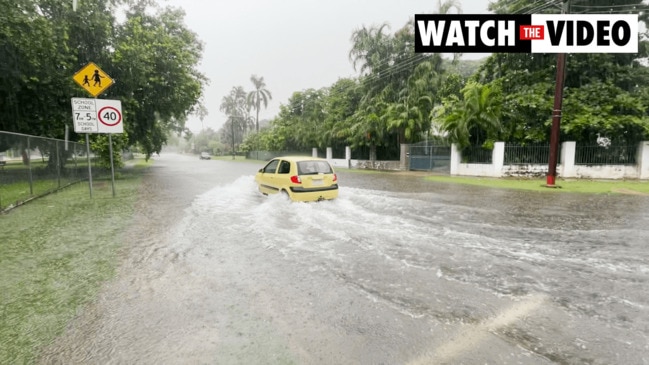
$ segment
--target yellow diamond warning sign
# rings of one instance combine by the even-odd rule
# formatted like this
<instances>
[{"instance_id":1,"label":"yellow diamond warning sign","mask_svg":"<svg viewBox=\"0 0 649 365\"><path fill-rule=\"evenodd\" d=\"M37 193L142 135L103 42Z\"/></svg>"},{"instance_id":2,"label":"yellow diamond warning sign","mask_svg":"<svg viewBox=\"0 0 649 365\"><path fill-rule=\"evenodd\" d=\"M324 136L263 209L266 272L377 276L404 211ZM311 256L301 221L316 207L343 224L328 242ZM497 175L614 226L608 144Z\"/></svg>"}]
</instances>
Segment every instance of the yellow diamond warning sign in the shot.
<instances>
[{"instance_id":1,"label":"yellow diamond warning sign","mask_svg":"<svg viewBox=\"0 0 649 365\"><path fill-rule=\"evenodd\" d=\"M94 97L96 97L102 93L115 82L112 79L94 63L90 62L80 70L73 76L73 80L92 95Z\"/></svg>"}]
</instances>

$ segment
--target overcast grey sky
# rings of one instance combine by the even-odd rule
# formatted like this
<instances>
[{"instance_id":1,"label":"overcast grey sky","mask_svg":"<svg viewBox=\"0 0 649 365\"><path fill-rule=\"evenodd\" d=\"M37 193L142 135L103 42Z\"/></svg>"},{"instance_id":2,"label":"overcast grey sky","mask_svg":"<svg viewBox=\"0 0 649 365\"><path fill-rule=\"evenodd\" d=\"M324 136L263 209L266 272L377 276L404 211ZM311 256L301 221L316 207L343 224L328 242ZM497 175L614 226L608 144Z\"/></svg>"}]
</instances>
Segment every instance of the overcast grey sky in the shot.
<instances>
[{"instance_id":1,"label":"overcast grey sky","mask_svg":"<svg viewBox=\"0 0 649 365\"><path fill-rule=\"evenodd\" d=\"M219 110L221 99L235 86L242 86L248 91L252 90L251 75L263 76L267 86L273 97L267 108L260 111L260 119L271 119L278 113L280 105L286 103L293 92L308 89L329 86L340 78L357 75L347 55L351 47L350 38L353 31L361 27L387 22L392 33L406 24L416 13L432 13L437 4L437 0L159 0L159 4L183 8L186 14L185 21L188 28L195 32L204 44L203 59L199 69L211 80L205 91L205 104L210 114L203 121L204 126L217 130L222 126L226 118ZM461 0L464 13L471 14L487 13L488 0ZM187 126L195 133L201 130L201 121L196 117L190 117ZM468 58L484 57L476 54L464 56Z\"/></svg>"}]
</instances>

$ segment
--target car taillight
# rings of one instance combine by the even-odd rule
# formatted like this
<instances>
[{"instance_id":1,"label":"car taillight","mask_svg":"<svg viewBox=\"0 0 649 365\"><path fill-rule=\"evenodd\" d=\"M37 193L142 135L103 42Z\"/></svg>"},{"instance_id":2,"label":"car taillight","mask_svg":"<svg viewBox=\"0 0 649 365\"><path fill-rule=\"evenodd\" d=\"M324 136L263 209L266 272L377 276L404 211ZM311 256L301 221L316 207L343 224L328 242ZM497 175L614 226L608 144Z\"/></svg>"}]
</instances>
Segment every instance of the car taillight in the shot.
<instances>
[{"instance_id":1,"label":"car taillight","mask_svg":"<svg viewBox=\"0 0 649 365\"><path fill-rule=\"evenodd\" d=\"M300 184L302 183L300 177L296 175L292 176L291 175L290 181L291 179L291 182L296 184Z\"/></svg>"},{"instance_id":2,"label":"car taillight","mask_svg":"<svg viewBox=\"0 0 649 365\"><path fill-rule=\"evenodd\" d=\"M333 182L336 182L337 180L337 175L335 174L333 174Z\"/></svg>"}]
</instances>

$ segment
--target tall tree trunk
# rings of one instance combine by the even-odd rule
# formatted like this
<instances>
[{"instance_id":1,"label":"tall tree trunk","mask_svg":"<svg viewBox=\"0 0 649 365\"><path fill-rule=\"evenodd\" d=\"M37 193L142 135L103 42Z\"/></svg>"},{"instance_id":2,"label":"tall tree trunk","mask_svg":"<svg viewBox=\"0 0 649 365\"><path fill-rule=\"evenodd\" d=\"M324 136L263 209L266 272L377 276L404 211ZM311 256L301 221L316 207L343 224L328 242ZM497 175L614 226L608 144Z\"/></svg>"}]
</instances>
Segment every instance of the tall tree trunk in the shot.
<instances>
[{"instance_id":1,"label":"tall tree trunk","mask_svg":"<svg viewBox=\"0 0 649 365\"><path fill-rule=\"evenodd\" d=\"M369 158L371 162L376 161L377 158L376 153L376 145L372 143L370 146Z\"/></svg>"},{"instance_id":2,"label":"tall tree trunk","mask_svg":"<svg viewBox=\"0 0 649 365\"><path fill-rule=\"evenodd\" d=\"M257 105L258 103L256 110L256 132L258 135L259 131L259 112L260 106L258 102Z\"/></svg>"}]
</instances>

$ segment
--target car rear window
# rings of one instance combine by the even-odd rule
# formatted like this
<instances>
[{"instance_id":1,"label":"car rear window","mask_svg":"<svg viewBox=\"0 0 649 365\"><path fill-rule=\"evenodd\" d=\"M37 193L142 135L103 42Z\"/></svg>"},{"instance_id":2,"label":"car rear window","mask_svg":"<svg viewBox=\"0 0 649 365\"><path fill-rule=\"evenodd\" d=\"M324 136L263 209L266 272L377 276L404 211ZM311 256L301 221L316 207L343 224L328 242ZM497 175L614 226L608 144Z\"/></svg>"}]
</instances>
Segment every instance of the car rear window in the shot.
<instances>
[{"instance_id":1,"label":"car rear window","mask_svg":"<svg viewBox=\"0 0 649 365\"><path fill-rule=\"evenodd\" d=\"M298 170L298 174L301 175L317 174L321 173L325 174L329 174L333 172L331 167L328 162L324 161L297 161Z\"/></svg>"}]
</instances>

